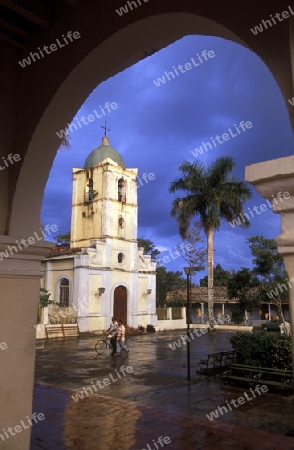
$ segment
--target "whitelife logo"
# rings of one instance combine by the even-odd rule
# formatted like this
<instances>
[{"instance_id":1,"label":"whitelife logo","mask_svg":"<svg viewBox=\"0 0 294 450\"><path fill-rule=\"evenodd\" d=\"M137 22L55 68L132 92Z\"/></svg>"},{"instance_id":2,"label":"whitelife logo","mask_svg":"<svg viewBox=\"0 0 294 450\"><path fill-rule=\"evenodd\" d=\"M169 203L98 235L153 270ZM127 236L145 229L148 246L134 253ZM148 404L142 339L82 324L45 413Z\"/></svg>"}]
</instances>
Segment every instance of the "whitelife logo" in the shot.
<instances>
[{"instance_id":1,"label":"whitelife logo","mask_svg":"<svg viewBox=\"0 0 294 450\"><path fill-rule=\"evenodd\" d=\"M266 20L262 20L262 22L258 25L251 29L250 31L255 35L264 31L264 28L267 29L269 25L271 28L272 26L277 24L276 20L274 19L273 15L270 15L270 19ZM290 15L288 11L284 11L281 13L276 13L275 16L278 20L280 22L281 22L285 19L289 19ZM292 10L291 6L288 6L288 8L291 13L291 15L294 15L294 11Z\"/></svg>"},{"instance_id":2,"label":"whitelife logo","mask_svg":"<svg viewBox=\"0 0 294 450\"><path fill-rule=\"evenodd\" d=\"M128 6L132 12L134 6L136 8L139 6L142 6L141 0L137 0L137 2L135 1L129 1L123 6L118 10L118 8L116 11L119 16L123 16L121 15L126 14L129 12ZM146 3L150 0L142 0ZM137 4L138 2L138 5Z\"/></svg>"},{"instance_id":3,"label":"whitelife logo","mask_svg":"<svg viewBox=\"0 0 294 450\"><path fill-rule=\"evenodd\" d=\"M170 444L171 443L171 439L167 436L164 437L160 436L156 442L153 438L152 441L153 444L155 446L152 448L149 443L146 446L146 448L140 450L158 450L166 445ZM156 444L160 444L161 447L159 447L159 445Z\"/></svg>"},{"instance_id":4,"label":"whitelife logo","mask_svg":"<svg viewBox=\"0 0 294 450\"><path fill-rule=\"evenodd\" d=\"M35 62L37 56L37 60L39 60L47 55L48 55L60 48L64 47L74 40L79 39L81 36L79 32L77 31L73 32L69 31L68 32L66 36L62 35L63 40L63 44L59 39L56 39L57 46L54 42L49 46L44 45L42 49L38 46L38 52L34 53L30 52L29 56L21 61L18 61L22 68L24 68L29 65L32 63L30 62ZM69 40L70 42L67 41ZM50 47L50 52L49 50Z\"/></svg>"},{"instance_id":5,"label":"whitelife logo","mask_svg":"<svg viewBox=\"0 0 294 450\"><path fill-rule=\"evenodd\" d=\"M282 293L283 293L285 287L285 293L289 288L292 289L292 286L290 281L288 280L287 282L288 286L284 283L278 283L276 288L271 290L268 293L267 291L267 296L271 299L273 299L275 295L277 297L279 294L279 289L281 294ZM293 282L294 282L294 278L293 276L289 279Z\"/></svg>"},{"instance_id":6,"label":"whitelife logo","mask_svg":"<svg viewBox=\"0 0 294 450\"><path fill-rule=\"evenodd\" d=\"M20 425L17 425L13 427L8 427L6 431L3 427L3 432L4 433L0 435L0 439L1 438L3 442L5 439L3 435L4 434L6 438L7 440L11 436L15 436L16 433L19 433L25 429L27 429L33 426L34 425L32 421L34 421L37 425L38 421L41 421L45 419L45 415L42 413L38 413L38 414L34 412L30 419L27 415L27 418L26 416L27 422L26 424L23 420L20 421ZM8 447L10 448L14 448L13 445L12 447ZM9 437L8 433L11 433Z\"/></svg>"},{"instance_id":7,"label":"whitelife logo","mask_svg":"<svg viewBox=\"0 0 294 450\"><path fill-rule=\"evenodd\" d=\"M148 178L151 182L152 181L156 178L154 173L152 172L148 174L145 172L140 179L139 175L137 178L137 189L139 189L144 184L142 180L142 178L147 185L148 183Z\"/></svg>"},{"instance_id":8,"label":"whitelife logo","mask_svg":"<svg viewBox=\"0 0 294 450\"><path fill-rule=\"evenodd\" d=\"M274 205L278 205L278 199L282 204L283 202L282 196L285 200L289 200L290 196L289 192L279 192L277 195L277 199L272 195L273 198L272 203L267 199L266 200L268 206L264 203L258 206L254 206L252 212L250 207L246 209L248 209L248 213L243 212L239 214L239 217L238 217L231 222L229 222L231 227L234 228L237 226L241 225L241 218L243 222L244 224L246 220L250 221L250 218L249 213L253 219L254 215L253 211L258 215L268 210L268 207L273 209ZM257 209L260 208L260 211Z\"/></svg>"},{"instance_id":9,"label":"whitelife logo","mask_svg":"<svg viewBox=\"0 0 294 450\"><path fill-rule=\"evenodd\" d=\"M3 168L1 164L0 167L0 171L1 171L13 164L15 163L13 162L17 162L21 160L21 158L19 154L16 154L12 155L11 153L5 158L6 157L2 157L4 165L4 167ZM9 160L9 164L8 162Z\"/></svg>"},{"instance_id":10,"label":"whitelife logo","mask_svg":"<svg viewBox=\"0 0 294 450\"><path fill-rule=\"evenodd\" d=\"M205 61L210 61L208 60L215 57L215 55L214 51L210 50L210 51L203 50L200 56L197 52L197 63L193 57L189 60L193 63L188 62L183 65L179 64L177 67L173 66L173 71L169 72L165 71L164 75L160 78L156 78L158 79L153 81L157 88L166 83L166 80L169 81L174 78L180 76L181 73L185 74L188 70L189 71L195 67L202 65Z\"/></svg>"},{"instance_id":11,"label":"whitelife logo","mask_svg":"<svg viewBox=\"0 0 294 450\"><path fill-rule=\"evenodd\" d=\"M244 391L244 397L240 396L237 400L233 399L229 402L230 401L226 401L226 406L218 406L216 410L206 415L207 418L211 421L220 417L219 413L222 415L229 412L228 410L232 411L232 407L229 405L231 404L236 408L240 406L241 405L245 404L245 401L250 401L256 398L256 392L259 396L260 394L268 392L268 388L265 384L260 386L260 384L256 385L254 391L251 387L250 390L252 397L248 396L246 391L245 393Z\"/></svg>"},{"instance_id":12,"label":"whitelife logo","mask_svg":"<svg viewBox=\"0 0 294 450\"><path fill-rule=\"evenodd\" d=\"M228 133L224 133L220 136L221 135L217 135L214 137L215 138L211 137L210 138L215 148L218 144L223 144L224 142L236 137L247 130L252 128L253 126L252 122L250 121L240 121L239 125L234 124L235 129L233 131L231 128L227 129ZM213 148L211 143L209 142L202 142L202 143L199 148L195 148L195 149L191 151L192 154L195 158L199 155L197 154L202 155L204 149L207 153L208 150Z\"/></svg>"},{"instance_id":13,"label":"whitelife logo","mask_svg":"<svg viewBox=\"0 0 294 450\"><path fill-rule=\"evenodd\" d=\"M96 383L99 387L101 389L117 381L128 374L133 373L133 369L132 366L121 366L120 370L115 369L116 374L119 378L114 378L112 373L109 373L109 378L107 377L102 380L104 381L98 380L96 382ZM93 381L92 383L91 381L92 386L88 386L84 387L82 391L77 392L76 394L71 396L72 399L76 402L85 398L97 392L97 388Z\"/></svg>"},{"instance_id":14,"label":"whitelife logo","mask_svg":"<svg viewBox=\"0 0 294 450\"><path fill-rule=\"evenodd\" d=\"M15 243L17 245L8 246L5 252L0 252L0 261L3 261L3 259L8 258L14 254L15 254L22 250L30 245L34 245L37 241L43 240L46 236L47 235L51 235L51 232L57 232L58 228L56 224L51 225L47 224L44 228L44 231L41 227L40 230L42 235L41 238L35 230L34 235L34 237L32 236L26 239L21 239L21 241L16 240ZM28 245L27 243L28 240Z\"/></svg>"},{"instance_id":15,"label":"whitelife logo","mask_svg":"<svg viewBox=\"0 0 294 450\"><path fill-rule=\"evenodd\" d=\"M95 115L97 119L99 119L106 115L107 113L111 113L112 110L117 110L118 106L116 102L109 103L111 102L106 102L104 106L99 105L100 111L103 115L99 114L96 109L93 110L94 114L90 114L87 116L81 116L79 119L75 118L76 123L74 121L70 124L68 123L65 129L63 129L58 132L56 132L57 136L61 139L64 137L68 136L68 131L72 132L82 127L82 124L87 125L92 122L96 120L94 116ZM106 108L107 112L105 110Z\"/></svg>"}]
</instances>

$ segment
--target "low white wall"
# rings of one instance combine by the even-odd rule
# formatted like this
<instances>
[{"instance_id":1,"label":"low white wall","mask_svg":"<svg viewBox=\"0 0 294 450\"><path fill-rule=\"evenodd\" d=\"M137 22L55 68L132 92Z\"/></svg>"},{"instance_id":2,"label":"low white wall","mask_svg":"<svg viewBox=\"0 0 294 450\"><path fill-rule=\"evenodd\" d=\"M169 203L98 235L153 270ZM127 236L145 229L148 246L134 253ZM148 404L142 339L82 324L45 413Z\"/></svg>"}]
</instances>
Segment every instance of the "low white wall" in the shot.
<instances>
[{"instance_id":1,"label":"low white wall","mask_svg":"<svg viewBox=\"0 0 294 450\"><path fill-rule=\"evenodd\" d=\"M240 331L238 332L247 331L253 331L253 326L248 326L230 325L215 325L215 329L225 330L230 331Z\"/></svg>"},{"instance_id":2,"label":"low white wall","mask_svg":"<svg viewBox=\"0 0 294 450\"><path fill-rule=\"evenodd\" d=\"M156 331L162 331L186 329L187 327L186 320L182 319L180 320L157 320L157 326L155 326ZM243 332L248 331L252 331L254 327L250 326L227 325L215 325L215 330L232 331ZM190 328L193 329L209 328L207 324L190 324Z\"/></svg>"},{"instance_id":3,"label":"low white wall","mask_svg":"<svg viewBox=\"0 0 294 450\"><path fill-rule=\"evenodd\" d=\"M157 320L157 324L155 327L156 331L161 331L176 330L187 329L186 318L186 308L182 307L182 319L172 320L172 307L167 307L166 310L167 319L163 320ZM215 325L214 328L216 329L228 331L240 331L238 332L247 331L253 331L253 326L226 325L224 325ZM191 329L209 328L209 324L190 324Z\"/></svg>"},{"instance_id":4,"label":"low white wall","mask_svg":"<svg viewBox=\"0 0 294 450\"><path fill-rule=\"evenodd\" d=\"M156 331L163 331L179 329L184 329L187 327L186 323L186 319L179 319L177 320L157 320L157 324L155 327Z\"/></svg>"}]
</instances>

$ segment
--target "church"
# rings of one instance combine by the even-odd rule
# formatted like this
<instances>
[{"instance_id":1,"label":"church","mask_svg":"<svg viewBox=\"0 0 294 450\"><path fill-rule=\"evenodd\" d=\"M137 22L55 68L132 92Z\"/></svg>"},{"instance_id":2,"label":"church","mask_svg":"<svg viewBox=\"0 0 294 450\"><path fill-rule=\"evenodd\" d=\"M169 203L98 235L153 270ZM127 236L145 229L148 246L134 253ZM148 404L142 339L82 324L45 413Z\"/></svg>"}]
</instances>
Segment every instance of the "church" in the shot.
<instances>
[{"instance_id":1,"label":"church","mask_svg":"<svg viewBox=\"0 0 294 450\"><path fill-rule=\"evenodd\" d=\"M68 314L75 317L82 332L106 329L110 325L112 315L131 327L153 325L157 324L156 305L156 262L151 261L151 255L143 255L143 248L138 248L137 240L138 218L137 185L138 169L126 168L122 156L109 144L109 138L105 135L102 139L102 144L90 153L86 160L83 168L73 168L71 226L71 246L64 251L56 252L58 246L42 264L43 277L40 285L51 293L50 300L59 304L60 310L67 310ZM49 306L49 318L54 307Z\"/></svg>"}]
</instances>

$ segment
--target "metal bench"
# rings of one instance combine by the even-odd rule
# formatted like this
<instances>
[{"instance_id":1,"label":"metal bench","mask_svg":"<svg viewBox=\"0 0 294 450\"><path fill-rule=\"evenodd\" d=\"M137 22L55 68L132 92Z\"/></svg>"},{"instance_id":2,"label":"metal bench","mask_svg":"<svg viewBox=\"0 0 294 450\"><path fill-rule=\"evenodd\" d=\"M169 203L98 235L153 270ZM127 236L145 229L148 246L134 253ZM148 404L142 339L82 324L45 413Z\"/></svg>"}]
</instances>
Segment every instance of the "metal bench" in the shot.
<instances>
[{"instance_id":1,"label":"metal bench","mask_svg":"<svg viewBox=\"0 0 294 450\"><path fill-rule=\"evenodd\" d=\"M255 366L240 364L232 363L229 369L222 374L222 378L226 381L232 382L236 381L242 383L251 385L258 384L263 384L287 390L293 390L293 378L292 371L288 369L265 368L261 366Z\"/></svg>"},{"instance_id":2,"label":"metal bench","mask_svg":"<svg viewBox=\"0 0 294 450\"><path fill-rule=\"evenodd\" d=\"M202 375L211 376L219 374L223 372L229 368L235 358L235 351L228 351L226 352L221 352L209 354L208 355L207 359L198 361L200 368L199 373Z\"/></svg>"}]
</instances>

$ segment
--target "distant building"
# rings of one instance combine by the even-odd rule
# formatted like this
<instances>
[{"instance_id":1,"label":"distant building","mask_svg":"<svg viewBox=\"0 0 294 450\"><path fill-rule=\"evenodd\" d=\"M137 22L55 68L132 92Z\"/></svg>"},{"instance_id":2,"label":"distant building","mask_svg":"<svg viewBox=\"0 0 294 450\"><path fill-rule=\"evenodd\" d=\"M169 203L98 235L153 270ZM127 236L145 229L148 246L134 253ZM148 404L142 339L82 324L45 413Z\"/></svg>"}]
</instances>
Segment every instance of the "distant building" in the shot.
<instances>
[{"instance_id":1,"label":"distant building","mask_svg":"<svg viewBox=\"0 0 294 450\"><path fill-rule=\"evenodd\" d=\"M60 304L59 308L49 306L49 320L54 321L63 316L70 321L75 317L81 331L90 331L108 328L112 315L133 327L150 324L156 325L156 263L151 260L151 255L143 255L143 250L137 247L137 217L138 213L137 196L137 169L126 168L122 156L109 145L108 137L103 137L101 145L90 153L83 168L73 168L73 179L71 233L70 248L56 247L42 265L43 275L42 286L51 293L50 300Z\"/></svg>"},{"instance_id":2,"label":"distant building","mask_svg":"<svg viewBox=\"0 0 294 450\"><path fill-rule=\"evenodd\" d=\"M206 316L208 316L208 303L207 299L208 295L207 291L207 287L192 287L191 292L192 316L194 321L199 322ZM216 286L214 289L214 299L213 310L215 319L226 314L231 315L232 311L238 300L236 299L228 299L227 287L223 286ZM250 315L251 319L262 320L270 318L275 318L278 314L278 307L269 299L268 303L263 302L258 309L253 310L253 313ZM186 289L179 289L168 293L167 300L167 306L174 302L185 304L186 300ZM285 318L289 318L289 300L285 298L282 302L282 308Z\"/></svg>"}]
</instances>

